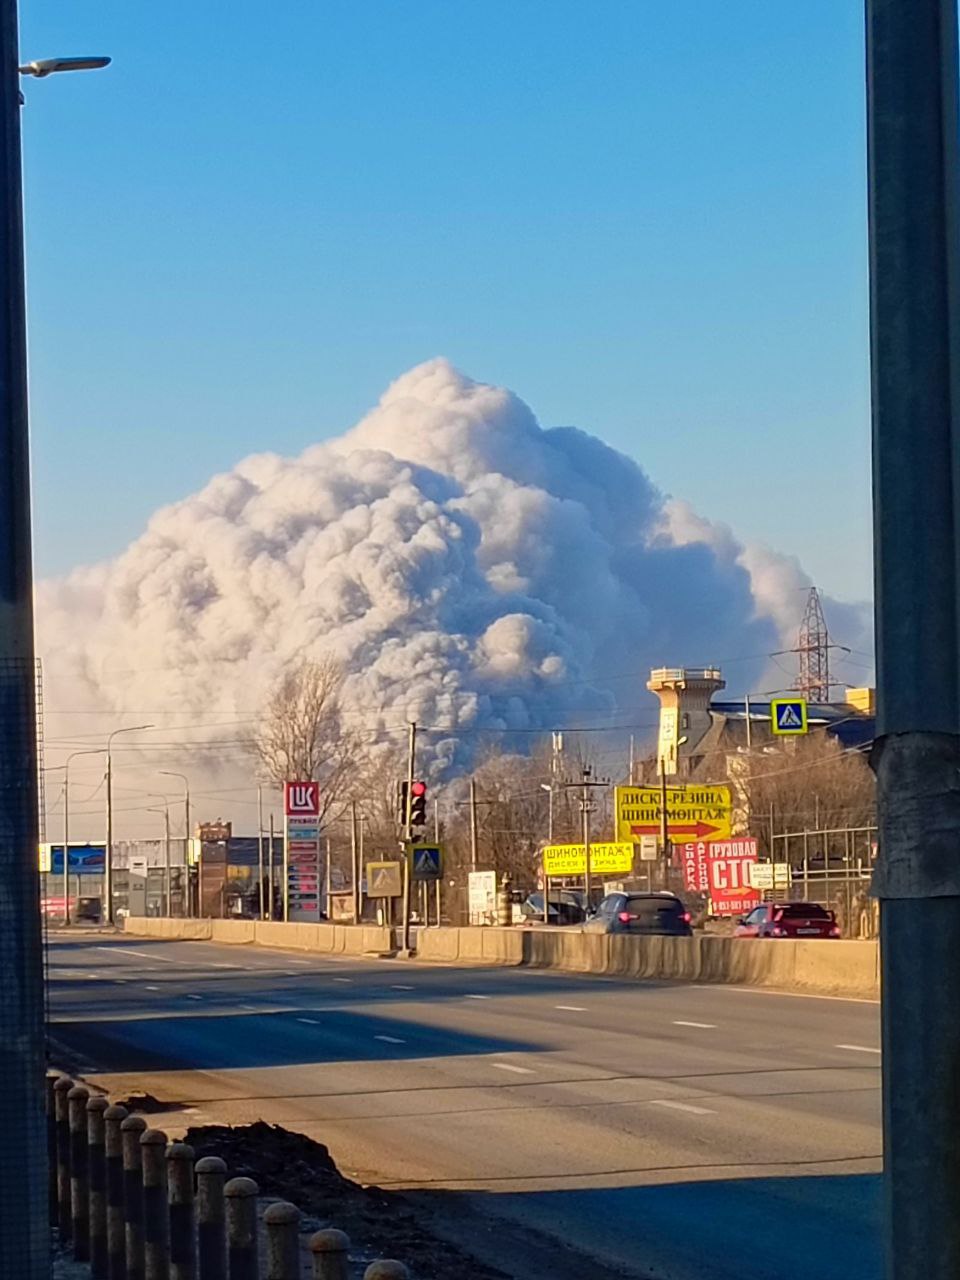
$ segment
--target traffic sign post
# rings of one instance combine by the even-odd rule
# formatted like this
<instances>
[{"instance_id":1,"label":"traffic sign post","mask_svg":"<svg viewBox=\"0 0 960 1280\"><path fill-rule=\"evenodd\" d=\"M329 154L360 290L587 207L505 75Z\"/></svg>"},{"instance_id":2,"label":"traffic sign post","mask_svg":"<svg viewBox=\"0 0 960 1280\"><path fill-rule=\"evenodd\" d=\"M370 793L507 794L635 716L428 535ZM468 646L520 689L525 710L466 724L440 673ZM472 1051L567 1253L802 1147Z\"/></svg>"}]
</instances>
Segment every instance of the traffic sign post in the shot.
<instances>
[{"instance_id":1,"label":"traffic sign post","mask_svg":"<svg viewBox=\"0 0 960 1280\"><path fill-rule=\"evenodd\" d=\"M807 701L803 698L783 698L772 700L770 704L771 732L777 736L799 736L808 733Z\"/></svg>"}]
</instances>

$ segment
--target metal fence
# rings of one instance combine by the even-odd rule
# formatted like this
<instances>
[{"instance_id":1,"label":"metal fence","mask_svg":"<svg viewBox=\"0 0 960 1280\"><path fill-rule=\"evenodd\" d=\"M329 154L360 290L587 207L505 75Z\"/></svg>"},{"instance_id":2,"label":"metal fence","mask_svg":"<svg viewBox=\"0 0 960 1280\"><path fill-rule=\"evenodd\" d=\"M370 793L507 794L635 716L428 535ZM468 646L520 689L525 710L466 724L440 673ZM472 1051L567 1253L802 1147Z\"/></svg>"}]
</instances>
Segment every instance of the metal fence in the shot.
<instances>
[{"instance_id":1,"label":"metal fence","mask_svg":"<svg viewBox=\"0 0 960 1280\"><path fill-rule=\"evenodd\" d=\"M88 1263L92 1280L302 1280L304 1269L298 1208L280 1200L258 1212L258 1183L247 1177L229 1178L225 1162L216 1156L196 1160L192 1146L170 1141L162 1131L149 1128L145 1120L64 1076L47 1076L47 1133L50 1223L77 1262ZM313 1233L307 1244L313 1280L349 1280L351 1243L344 1232L331 1228ZM410 1280L406 1266L394 1260L380 1260L366 1268L363 1280Z\"/></svg>"},{"instance_id":2,"label":"metal fence","mask_svg":"<svg viewBox=\"0 0 960 1280\"><path fill-rule=\"evenodd\" d=\"M840 828L778 833L773 835L773 862L792 866L792 880L788 889L779 891L771 896L823 903L836 912L845 937L874 938L878 935L878 909L869 892L877 845L877 829L874 825L855 828Z\"/></svg>"}]
</instances>

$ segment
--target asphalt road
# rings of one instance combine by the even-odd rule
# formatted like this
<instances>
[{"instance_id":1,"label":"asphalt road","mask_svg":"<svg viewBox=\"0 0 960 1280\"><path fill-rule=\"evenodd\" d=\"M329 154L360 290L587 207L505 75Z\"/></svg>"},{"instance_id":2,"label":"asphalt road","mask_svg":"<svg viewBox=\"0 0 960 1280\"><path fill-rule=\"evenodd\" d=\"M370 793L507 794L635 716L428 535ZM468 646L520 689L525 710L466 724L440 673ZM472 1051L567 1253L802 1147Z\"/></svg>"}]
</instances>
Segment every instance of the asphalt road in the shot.
<instances>
[{"instance_id":1,"label":"asphalt road","mask_svg":"<svg viewBox=\"0 0 960 1280\"><path fill-rule=\"evenodd\" d=\"M267 1119L307 1133L328 1145L345 1174L367 1182L414 1189L445 1231L481 1241L483 1256L521 1278L614 1273L677 1280L799 1280L880 1277L878 1233L880 1151L878 1006L867 1002L789 996L729 987L664 984L523 970L428 967L401 961L350 960L248 948L93 936L51 943L52 1036L116 1097L143 1089L172 1104L161 1126ZM604 1269L584 1272L584 1254Z\"/></svg>"}]
</instances>

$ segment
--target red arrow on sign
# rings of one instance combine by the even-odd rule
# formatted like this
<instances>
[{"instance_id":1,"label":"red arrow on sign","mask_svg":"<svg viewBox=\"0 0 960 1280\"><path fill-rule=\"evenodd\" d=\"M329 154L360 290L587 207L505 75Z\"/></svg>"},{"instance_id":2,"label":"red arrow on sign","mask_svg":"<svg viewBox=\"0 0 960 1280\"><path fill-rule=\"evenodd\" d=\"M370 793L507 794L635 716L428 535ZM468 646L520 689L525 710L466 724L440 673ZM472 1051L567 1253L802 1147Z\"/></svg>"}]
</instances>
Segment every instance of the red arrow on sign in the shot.
<instances>
[{"instance_id":1,"label":"red arrow on sign","mask_svg":"<svg viewBox=\"0 0 960 1280\"><path fill-rule=\"evenodd\" d=\"M692 835L699 839L703 839L711 834L721 831L722 827L700 821L693 823L677 823L670 821L668 825L668 833L671 837L675 835ZM632 825L630 829L634 835L660 835L662 831L660 823L653 825Z\"/></svg>"}]
</instances>

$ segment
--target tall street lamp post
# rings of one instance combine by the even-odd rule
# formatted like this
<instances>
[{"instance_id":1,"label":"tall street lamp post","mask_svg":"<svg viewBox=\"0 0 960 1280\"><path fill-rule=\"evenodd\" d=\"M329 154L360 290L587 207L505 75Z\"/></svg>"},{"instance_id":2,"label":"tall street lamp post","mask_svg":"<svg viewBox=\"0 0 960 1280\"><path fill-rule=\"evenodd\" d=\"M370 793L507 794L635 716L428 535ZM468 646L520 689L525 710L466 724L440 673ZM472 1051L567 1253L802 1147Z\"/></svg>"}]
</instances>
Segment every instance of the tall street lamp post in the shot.
<instances>
[{"instance_id":1,"label":"tall street lamp post","mask_svg":"<svg viewBox=\"0 0 960 1280\"><path fill-rule=\"evenodd\" d=\"M3 1230L0 1234L0 1275L26 1280L44 1280L49 1274L49 1241L45 1196L43 981L37 856L38 812L34 641L23 241L18 24L17 0L0 0L0 315L0 819L0 970L6 977L0 1007L0 1043L3 1047L3 1087L0 1093L0 1129L5 1134L0 1156L0 1204L3 1208ZM29 75L72 69L63 59L24 68ZM105 60L83 60L88 66Z\"/></svg>"},{"instance_id":2,"label":"tall street lamp post","mask_svg":"<svg viewBox=\"0 0 960 1280\"><path fill-rule=\"evenodd\" d=\"M115 737L127 733L154 728L152 724L143 725L125 727L112 731L108 736L106 748L107 756L106 781L106 830L104 884L104 906L103 917L108 924L114 922L113 894L113 815L112 792L112 742Z\"/></svg>"}]
</instances>

